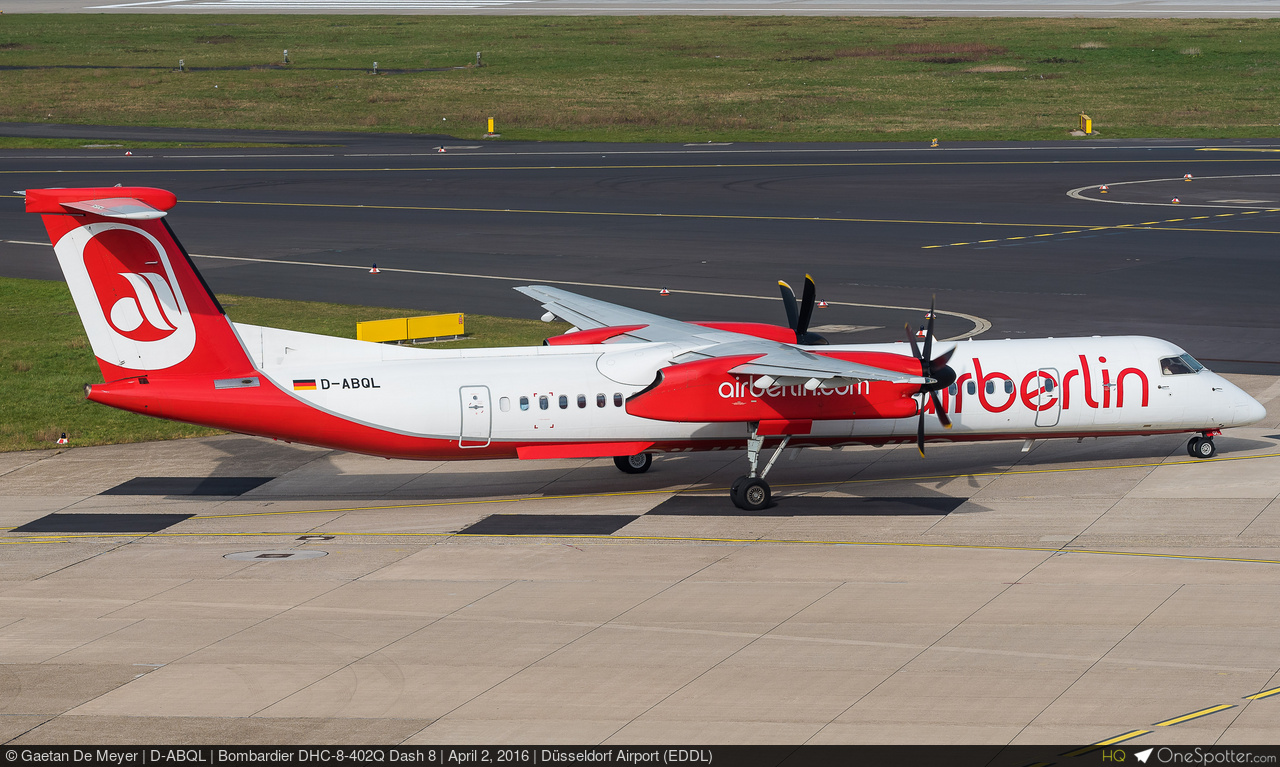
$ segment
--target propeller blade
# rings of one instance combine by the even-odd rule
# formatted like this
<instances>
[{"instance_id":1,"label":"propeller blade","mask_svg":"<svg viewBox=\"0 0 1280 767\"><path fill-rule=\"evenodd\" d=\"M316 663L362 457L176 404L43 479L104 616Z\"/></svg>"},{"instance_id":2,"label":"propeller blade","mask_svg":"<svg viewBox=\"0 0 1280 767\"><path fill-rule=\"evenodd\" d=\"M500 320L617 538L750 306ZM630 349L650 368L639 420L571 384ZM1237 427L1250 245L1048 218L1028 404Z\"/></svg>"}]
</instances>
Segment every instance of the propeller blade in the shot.
<instances>
[{"instance_id":1,"label":"propeller blade","mask_svg":"<svg viewBox=\"0 0 1280 767\"><path fill-rule=\"evenodd\" d=\"M937 416L943 427L948 429L952 428L951 420L945 411L940 400L937 390L931 390L929 393L931 399Z\"/></svg>"},{"instance_id":2,"label":"propeller blade","mask_svg":"<svg viewBox=\"0 0 1280 767\"><path fill-rule=\"evenodd\" d=\"M941 367L947 365L947 364L955 352L957 347L953 346L952 348L937 357L931 361L931 365L935 367Z\"/></svg>"},{"instance_id":3,"label":"propeller blade","mask_svg":"<svg viewBox=\"0 0 1280 767\"><path fill-rule=\"evenodd\" d=\"M816 285L810 275L806 274L804 287L802 295L799 316L795 329L798 339L806 334L816 300Z\"/></svg>"},{"instance_id":4,"label":"propeller blade","mask_svg":"<svg viewBox=\"0 0 1280 767\"><path fill-rule=\"evenodd\" d=\"M795 295L793 290L785 281L779 281L778 284L780 288L785 311L786 311L788 322L788 326L794 330L797 328L799 313Z\"/></svg>"},{"instance_id":5,"label":"propeller blade","mask_svg":"<svg viewBox=\"0 0 1280 767\"><path fill-rule=\"evenodd\" d=\"M913 332L909 323L905 323L904 327L908 340L910 344L913 356L918 359L922 359L922 357Z\"/></svg>"},{"instance_id":6,"label":"propeller blade","mask_svg":"<svg viewBox=\"0 0 1280 767\"><path fill-rule=\"evenodd\" d=\"M919 409L917 429L917 447L922 458L925 454L924 446L925 436L925 425L924 421L925 415L923 405Z\"/></svg>"},{"instance_id":7,"label":"propeller blade","mask_svg":"<svg viewBox=\"0 0 1280 767\"><path fill-rule=\"evenodd\" d=\"M934 318L935 314L936 295L932 298L929 311L926 316L927 320L924 347L922 354L922 360L931 366L931 349L933 337ZM930 372L926 371L924 375L928 376Z\"/></svg>"}]
</instances>

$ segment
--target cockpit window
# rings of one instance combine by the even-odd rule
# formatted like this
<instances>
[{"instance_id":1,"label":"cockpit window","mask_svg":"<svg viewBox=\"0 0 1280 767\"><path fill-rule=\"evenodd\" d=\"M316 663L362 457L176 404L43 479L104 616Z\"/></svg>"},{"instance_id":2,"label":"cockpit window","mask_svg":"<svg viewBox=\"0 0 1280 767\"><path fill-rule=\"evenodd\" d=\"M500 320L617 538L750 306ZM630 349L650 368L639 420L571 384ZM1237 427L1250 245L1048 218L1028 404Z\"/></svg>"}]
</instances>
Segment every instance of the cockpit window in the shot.
<instances>
[{"instance_id":1,"label":"cockpit window","mask_svg":"<svg viewBox=\"0 0 1280 767\"><path fill-rule=\"evenodd\" d=\"M1161 369L1163 375L1183 375L1196 373L1204 367L1188 354L1184 354L1177 357L1170 357L1161 359Z\"/></svg>"}]
</instances>

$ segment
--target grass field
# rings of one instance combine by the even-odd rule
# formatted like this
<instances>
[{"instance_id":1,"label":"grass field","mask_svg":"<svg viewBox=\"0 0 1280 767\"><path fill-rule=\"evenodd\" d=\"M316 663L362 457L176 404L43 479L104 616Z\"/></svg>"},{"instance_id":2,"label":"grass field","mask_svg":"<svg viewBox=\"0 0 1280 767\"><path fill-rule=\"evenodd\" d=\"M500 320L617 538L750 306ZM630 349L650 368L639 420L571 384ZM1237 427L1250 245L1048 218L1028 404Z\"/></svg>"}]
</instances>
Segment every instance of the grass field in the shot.
<instances>
[{"instance_id":1,"label":"grass field","mask_svg":"<svg viewBox=\"0 0 1280 767\"><path fill-rule=\"evenodd\" d=\"M17 69L0 70L0 121L415 132L478 138L490 116L507 139L659 141L1061 139L1085 111L1104 137L1272 137L1280 135L1280 20L978 19L761 17L161 16L6 14L0 22L0 63ZM369 74L375 60L384 74ZM473 66L479 50L486 66ZM180 58L189 71L175 71Z\"/></svg>"},{"instance_id":2,"label":"grass field","mask_svg":"<svg viewBox=\"0 0 1280 767\"><path fill-rule=\"evenodd\" d=\"M140 148L258 148L312 146L322 146L310 144L286 144L239 142L234 143L220 142L183 142L137 141L123 142L111 139L50 139L15 137L0 137L0 149L22 148L51 148L64 149L95 148L99 149L124 148L132 149Z\"/></svg>"},{"instance_id":3,"label":"grass field","mask_svg":"<svg viewBox=\"0 0 1280 767\"><path fill-rule=\"evenodd\" d=\"M0 452L54 447L59 434L67 432L71 446L111 444L214 434L212 430L115 410L84 399L83 384L103 381L65 283L61 282L0 278L0 392ZM228 314L235 321L352 338L358 321L417 315L422 311L231 296L219 296ZM470 315L465 318L469 338L430 346L434 348L528 345L540 344L545 337L564 332L566 324Z\"/></svg>"}]
</instances>

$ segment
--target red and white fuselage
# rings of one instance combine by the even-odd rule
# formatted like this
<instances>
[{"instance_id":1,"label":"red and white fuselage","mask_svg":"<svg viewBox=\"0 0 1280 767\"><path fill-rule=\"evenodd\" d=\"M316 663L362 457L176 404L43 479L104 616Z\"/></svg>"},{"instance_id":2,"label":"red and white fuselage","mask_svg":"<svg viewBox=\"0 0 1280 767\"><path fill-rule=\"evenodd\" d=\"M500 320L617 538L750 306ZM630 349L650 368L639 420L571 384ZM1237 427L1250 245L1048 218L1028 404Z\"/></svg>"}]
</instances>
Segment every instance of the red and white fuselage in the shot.
<instances>
[{"instance_id":1,"label":"red and white fuselage","mask_svg":"<svg viewBox=\"0 0 1280 767\"><path fill-rule=\"evenodd\" d=\"M803 347L785 343L789 329L745 323L684 324L549 288L521 288L570 318L614 317L540 347L452 350L406 348L235 323L228 319L161 217L177 202L171 193L147 188L28 190L27 209L42 215L106 381L88 388L89 399L127 410L240 432L389 457L432 460L628 456L640 453L742 448L748 434L789 439L791 447L915 442L919 407L934 409L921 387L934 383L905 344ZM947 431L927 417L926 439L952 441L1201 432L1253 423L1266 416L1261 404L1166 341L1142 336L960 342L949 360L956 381L937 393L954 426Z\"/></svg>"}]
</instances>

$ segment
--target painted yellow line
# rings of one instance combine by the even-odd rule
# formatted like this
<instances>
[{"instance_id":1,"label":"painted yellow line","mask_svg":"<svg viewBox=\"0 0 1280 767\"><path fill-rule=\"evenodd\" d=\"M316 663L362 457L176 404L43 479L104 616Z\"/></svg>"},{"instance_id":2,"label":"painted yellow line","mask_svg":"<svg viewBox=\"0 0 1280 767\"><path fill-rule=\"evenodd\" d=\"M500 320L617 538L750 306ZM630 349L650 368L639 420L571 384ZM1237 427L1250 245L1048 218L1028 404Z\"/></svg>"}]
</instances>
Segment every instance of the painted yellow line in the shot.
<instances>
[{"instance_id":1,"label":"painted yellow line","mask_svg":"<svg viewBox=\"0 0 1280 767\"><path fill-rule=\"evenodd\" d=\"M1251 211L1246 211L1241 213L1240 215L1251 215L1259 213L1260 211L1253 210Z\"/></svg>"},{"instance_id":2,"label":"painted yellow line","mask_svg":"<svg viewBox=\"0 0 1280 767\"><path fill-rule=\"evenodd\" d=\"M304 530L297 531L154 533L129 534L90 533L65 535L65 539L178 538L264 538L312 535L353 538L442 538L528 540L590 540L614 543L640 542L703 543L723 544L881 547L1041 553L1054 555L1077 554L1100 556L1125 556L1182 560L1280 565L1280 560L1223 557L1043 547L878 541L747 538L688 536L581 534L510 534L445 532L433 533L397 531L393 532L353 532ZM38 539L23 539L12 543L40 543L63 542Z\"/></svg>"},{"instance_id":3,"label":"painted yellow line","mask_svg":"<svg viewBox=\"0 0 1280 767\"><path fill-rule=\"evenodd\" d=\"M927 246L922 246L926 249L935 248L945 247L946 246L940 245L929 245Z\"/></svg>"},{"instance_id":4,"label":"painted yellow line","mask_svg":"<svg viewBox=\"0 0 1280 767\"><path fill-rule=\"evenodd\" d=\"M1027 237L1023 236L1018 236L1014 237L1010 237L1005 239L1012 240L1017 240L1024 239Z\"/></svg>"},{"instance_id":5,"label":"painted yellow line","mask_svg":"<svg viewBox=\"0 0 1280 767\"><path fill-rule=\"evenodd\" d=\"M1074 757L1082 755L1106 746L1118 744L1150 733L1151 731L1138 729L1130 731L1126 733L1101 741L1095 743L1088 746L1061 754L1064 757Z\"/></svg>"},{"instance_id":6,"label":"painted yellow line","mask_svg":"<svg viewBox=\"0 0 1280 767\"><path fill-rule=\"evenodd\" d=\"M1266 148L1228 147L1201 147L1194 151L1233 152L1280 152L1280 149Z\"/></svg>"},{"instance_id":7,"label":"painted yellow line","mask_svg":"<svg viewBox=\"0 0 1280 767\"><path fill-rule=\"evenodd\" d=\"M1236 704L1220 704L1159 722L1152 725L1163 727L1175 725L1223 711L1229 709L1234 708Z\"/></svg>"},{"instance_id":8,"label":"painted yellow line","mask_svg":"<svg viewBox=\"0 0 1280 767\"><path fill-rule=\"evenodd\" d=\"M1190 221L1191 220L1199 220L1211 218L1211 216L1194 216L1196 217L1191 217Z\"/></svg>"},{"instance_id":9,"label":"painted yellow line","mask_svg":"<svg viewBox=\"0 0 1280 767\"><path fill-rule=\"evenodd\" d=\"M1249 700L1258 700L1275 695L1280 694L1280 687L1269 689L1249 696L1245 696L1244 699Z\"/></svg>"},{"instance_id":10,"label":"painted yellow line","mask_svg":"<svg viewBox=\"0 0 1280 767\"><path fill-rule=\"evenodd\" d=\"M1058 234L1067 234L1078 233L1081 231L1079 230L1072 230L1068 231L1061 232Z\"/></svg>"},{"instance_id":11,"label":"painted yellow line","mask_svg":"<svg viewBox=\"0 0 1280 767\"><path fill-rule=\"evenodd\" d=\"M971 244L973 243L965 242L960 242L958 243L952 243L948 246L961 246Z\"/></svg>"},{"instance_id":12,"label":"painted yellow line","mask_svg":"<svg viewBox=\"0 0 1280 767\"><path fill-rule=\"evenodd\" d=\"M1163 222L1159 221L1152 221L1148 222L1142 222L1135 225L1141 226L1145 226L1157 224ZM1223 214L1226 215L1234 215L1232 214Z\"/></svg>"},{"instance_id":13,"label":"painted yellow line","mask_svg":"<svg viewBox=\"0 0 1280 767\"><path fill-rule=\"evenodd\" d=\"M1227 217L1237 215L1235 214L1218 214L1213 217Z\"/></svg>"},{"instance_id":14,"label":"painted yellow line","mask_svg":"<svg viewBox=\"0 0 1280 767\"><path fill-rule=\"evenodd\" d=\"M1169 219L1164 222L1165 223L1170 223L1183 221L1187 219L1177 218L1175 219Z\"/></svg>"},{"instance_id":15,"label":"painted yellow line","mask_svg":"<svg viewBox=\"0 0 1280 767\"><path fill-rule=\"evenodd\" d=\"M997 242L1000 240L996 239L991 239L987 240L983 240L977 241L980 243L988 243ZM936 246L925 246L928 247L938 247Z\"/></svg>"},{"instance_id":16,"label":"painted yellow line","mask_svg":"<svg viewBox=\"0 0 1280 767\"><path fill-rule=\"evenodd\" d=\"M1032 228L1068 228L1082 225L995 222L837 217L745 215L680 213L652 213L617 211L581 211L573 210L476 208L441 206L411 206L326 203L180 200L182 204L234 205L252 206L406 211L535 214L549 215L554 214L611 217L665 218L688 219L786 221L853 223L889 223L921 225L990 226Z\"/></svg>"},{"instance_id":17,"label":"painted yellow line","mask_svg":"<svg viewBox=\"0 0 1280 767\"><path fill-rule=\"evenodd\" d=\"M796 168L929 167L970 167L1064 165L1114 165L1236 163L1280 162L1280 158L1206 159L1105 160L1101 159L1077 160L973 161L877 162L705 163L688 164L672 163L646 164L574 165L434 166L392 167L379 166L310 168L298 167L266 168L147 168L15 170L0 170L0 174L64 175L87 174L126 174L289 173L352 173L385 172L391 173L424 172L442 173L475 172L613 170L629 171L642 170L697 169L723 170L771 168L785 169ZM135 157L134 162L149 159L145 157Z\"/></svg>"}]
</instances>

